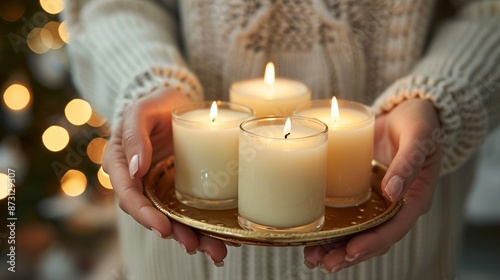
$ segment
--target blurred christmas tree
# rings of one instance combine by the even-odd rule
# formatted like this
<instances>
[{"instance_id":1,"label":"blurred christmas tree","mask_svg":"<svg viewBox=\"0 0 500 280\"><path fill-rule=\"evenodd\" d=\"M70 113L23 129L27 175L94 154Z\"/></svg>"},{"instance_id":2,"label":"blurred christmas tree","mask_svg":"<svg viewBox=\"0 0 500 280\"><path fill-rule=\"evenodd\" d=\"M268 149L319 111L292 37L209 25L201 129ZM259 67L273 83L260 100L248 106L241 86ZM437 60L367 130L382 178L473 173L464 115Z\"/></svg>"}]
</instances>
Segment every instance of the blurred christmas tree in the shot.
<instances>
[{"instance_id":1,"label":"blurred christmas tree","mask_svg":"<svg viewBox=\"0 0 500 280\"><path fill-rule=\"evenodd\" d=\"M64 48L70 42L65 27L58 15L64 8L61 0L45 0L35 1L3 0L0 4L0 91L2 98L0 109L0 224L4 224L11 220L15 222L15 246L17 270L25 272L15 274L16 278L6 279L33 279L43 268L22 267L23 262L30 266L34 263L40 263L40 257L47 254L48 250L56 244L62 245L76 252L77 271L86 271L90 265L91 245L101 242L103 232L113 232L112 211L101 213L111 209L112 194L110 180L100 167L109 132L106 120L95 113L87 102L79 98L71 82L67 57ZM0 262L0 280L5 271L8 258L3 252L10 250L9 237L13 233L3 226L0 230ZM9 176L14 179L15 193L9 189ZM65 270L72 265L67 264Z\"/></svg>"}]
</instances>

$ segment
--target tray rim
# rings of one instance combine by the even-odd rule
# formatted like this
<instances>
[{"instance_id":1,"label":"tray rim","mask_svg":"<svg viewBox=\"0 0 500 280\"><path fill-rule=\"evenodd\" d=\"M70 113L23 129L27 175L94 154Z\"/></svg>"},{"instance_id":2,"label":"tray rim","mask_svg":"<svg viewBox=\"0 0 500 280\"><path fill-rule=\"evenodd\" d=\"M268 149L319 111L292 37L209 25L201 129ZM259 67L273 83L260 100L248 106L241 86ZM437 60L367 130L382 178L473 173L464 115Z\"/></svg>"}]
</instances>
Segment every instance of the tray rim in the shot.
<instances>
[{"instance_id":1,"label":"tray rim","mask_svg":"<svg viewBox=\"0 0 500 280\"><path fill-rule=\"evenodd\" d=\"M396 202L391 202L389 206L377 216L365 222L339 229L325 230L314 232L273 232L253 231L210 224L202 221L182 214L165 205L155 194L153 188L155 187L149 182L150 178L160 173L167 159L159 161L144 177L143 182L144 192L146 196L156 208L168 217L178 222L191 227L206 236L233 243L267 246L290 246L313 245L323 244L346 238L352 235L369 229L384 223L395 215L404 203L404 198ZM372 166L380 168L386 172L387 166L375 160L372 160ZM377 192L372 185L372 192ZM205 210L208 211L218 211L216 210ZM203 211L201 208L197 210ZM381 190L378 190L379 195Z\"/></svg>"}]
</instances>

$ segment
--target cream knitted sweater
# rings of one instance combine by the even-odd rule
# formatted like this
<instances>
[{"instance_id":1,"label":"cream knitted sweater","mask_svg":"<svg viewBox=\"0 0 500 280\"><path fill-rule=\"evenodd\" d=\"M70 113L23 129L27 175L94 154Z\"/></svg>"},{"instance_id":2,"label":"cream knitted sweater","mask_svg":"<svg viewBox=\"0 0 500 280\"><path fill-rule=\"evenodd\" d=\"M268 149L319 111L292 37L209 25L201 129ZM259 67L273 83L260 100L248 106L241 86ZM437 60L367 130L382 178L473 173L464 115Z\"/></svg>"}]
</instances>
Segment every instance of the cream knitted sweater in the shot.
<instances>
[{"instance_id":1,"label":"cream knitted sweater","mask_svg":"<svg viewBox=\"0 0 500 280\"><path fill-rule=\"evenodd\" d=\"M457 0L455 16L437 25L433 15L443 12L433 0L257 0L249 1L185 0L181 1L113 0L75 0L66 2L65 16L71 36L69 49L75 83L85 97L114 123L126 104L162 85L170 85L198 99L228 99L228 87L236 80L261 76L266 62L275 61L278 74L305 82L311 89L315 98L339 97L371 104L377 113L389 110L407 98L423 98L431 100L438 110L446 138L442 168L443 174L458 168L482 142L486 133L500 120L500 31L500 1L477 1ZM215 270L201 259L184 257L167 241L157 240L127 217L121 215L120 220L126 267L132 275L141 279L189 279L313 279L322 275L301 267L302 254L300 248L265 248L246 246L230 251L225 268ZM386 255L341 272L342 279L413 279L426 275L434 279L453 279L460 218L465 186L457 176L471 173L462 171L459 175L443 177L442 182L459 182L462 187L439 188L431 211L420 219L413 230ZM108 108L114 103L115 113Z\"/></svg>"}]
</instances>

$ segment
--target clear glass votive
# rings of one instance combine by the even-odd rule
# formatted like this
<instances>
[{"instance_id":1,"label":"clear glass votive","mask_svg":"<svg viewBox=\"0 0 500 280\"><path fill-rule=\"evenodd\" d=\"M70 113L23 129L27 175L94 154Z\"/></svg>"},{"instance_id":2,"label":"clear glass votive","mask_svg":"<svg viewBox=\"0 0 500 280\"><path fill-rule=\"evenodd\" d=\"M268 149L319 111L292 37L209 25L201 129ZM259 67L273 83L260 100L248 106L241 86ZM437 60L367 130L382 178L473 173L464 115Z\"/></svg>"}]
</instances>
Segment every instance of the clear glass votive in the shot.
<instances>
[{"instance_id":1,"label":"clear glass votive","mask_svg":"<svg viewBox=\"0 0 500 280\"><path fill-rule=\"evenodd\" d=\"M360 103L344 100L338 100L338 117L332 117L332 100L315 100L298 105L294 110L295 115L315 118L327 124L329 128L328 135L328 162L326 198L326 205L332 207L344 207L355 206L363 203L369 199L371 195L371 176L374 141L374 132L375 116L371 109L367 106Z\"/></svg>"},{"instance_id":2,"label":"clear glass votive","mask_svg":"<svg viewBox=\"0 0 500 280\"><path fill-rule=\"evenodd\" d=\"M213 101L197 103L176 108L172 113L175 167L175 192L178 200L189 206L202 209L229 209L237 207L238 185L238 155L239 125L244 121L253 117L255 111L245 106L222 101L217 101L217 114L215 118L210 112Z\"/></svg>"},{"instance_id":3,"label":"clear glass votive","mask_svg":"<svg viewBox=\"0 0 500 280\"><path fill-rule=\"evenodd\" d=\"M241 227L248 230L265 231L287 231L300 232L317 231L321 229L324 223L326 177L327 127L324 123L311 118L297 117L290 117L291 127L289 131L284 131L287 117L265 117L245 121L240 126L239 163L238 210L239 214L238 221Z\"/></svg>"}]
</instances>

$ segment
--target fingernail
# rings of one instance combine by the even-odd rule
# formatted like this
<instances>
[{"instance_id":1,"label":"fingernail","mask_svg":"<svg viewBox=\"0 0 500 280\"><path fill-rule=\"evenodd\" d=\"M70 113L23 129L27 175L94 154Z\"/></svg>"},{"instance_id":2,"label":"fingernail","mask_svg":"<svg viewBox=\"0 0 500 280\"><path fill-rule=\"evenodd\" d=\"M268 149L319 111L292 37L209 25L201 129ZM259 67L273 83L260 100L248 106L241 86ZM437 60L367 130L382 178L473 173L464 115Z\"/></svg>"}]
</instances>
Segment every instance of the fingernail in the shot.
<instances>
[{"instance_id":1,"label":"fingernail","mask_svg":"<svg viewBox=\"0 0 500 280\"><path fill-rule=\"evenodd\" d=\"M192 255L196 254L196 250L192 251L188 251L186 246L182 243L179 241L177 241L179 245L183 251L190 255Z\"/></svg>"},{"instance_id":2,"label":"fingernail","mask_svg":"<svg viewBox=\"0 0 500 280\"><path fill-rule=\"evenodd\" d=\"M320 270L325 274L332 274L338 272L346 267L347 267L347 263L344 262L335 266L330 270L329 270L324 267Z\"/></svg>"},{"instance_id":3,"label":"fingernail","mask_svg":"<svg viewBox=\"0 0 500 280\"><path fill-rule=\"evenodd\" d=\"M315 265L306 260L304 260L304 266L305 264L307 268L311 269L315 269L318 265Z\"/></svg>"},{"instance_id":4,"label":"fingernail","mask_svg":"<svg viewBox=\"0 0 500 280\"><path fill-rule=\"evenodd\" d=\"M152 231L159 237L163 239L170 239L172 238L171 235L164 237L161 233L161 232L154 228L151 228Z\"/></svg>"},{"instance_id":5,"label":"fingernail","mask_svg":"<svg viewBox=\"0 0 500 280\"><path fill-rule=\"evenodd\" d=\"M404 184L404 183L403 179L399 176L396 175L392 177L391 178L387 184L384 189L386 193L390 198L393 202L398 200L403 190Z\"/></svg>"},{"instance_id":6,"label":"fingernail","mask_svg":"<svg viewBox=\"0 0 500 280\"><path fill-rule=\"evenodd\" d=\"M132 179L136 178L135 177L136 172L137 174L139 161L138 155L134 155L130 161L129 165L129 169L130 177Z\"/></svg>"},{"instance_id":7,"label":"fingernail","mask_svg":"<svg viewBox=\"0 0 500 280\"><path fill-rule=\"evenodd\" d=\"M223 261L219 262L215 262L209 252L205 251L202 251L208 259L211 262L217 267L222 267L224 266L224 262Z\"/></svg>"},{"instance_id":8,"label":"fingernail","mask_svg":"<svg viewBox=\"0 0 500 280\"><path fill-rule=\"evenodd\" d=\"M157 230L155 228L151 228L151 229L158 237L163 238L162 234Z\"/></svg>"},{"instance_id":9,"label":"fingernail","mask_svg":"<svg viewBox=\"0 0 500 280\"><path fill-rule=\"evenodd\" d=\"M352 262L358 259L366 253L364 252L358 252L360 253L356 253L352 258L346 254L344 259L348 262Z\"/></svg>"}]
</instances>

